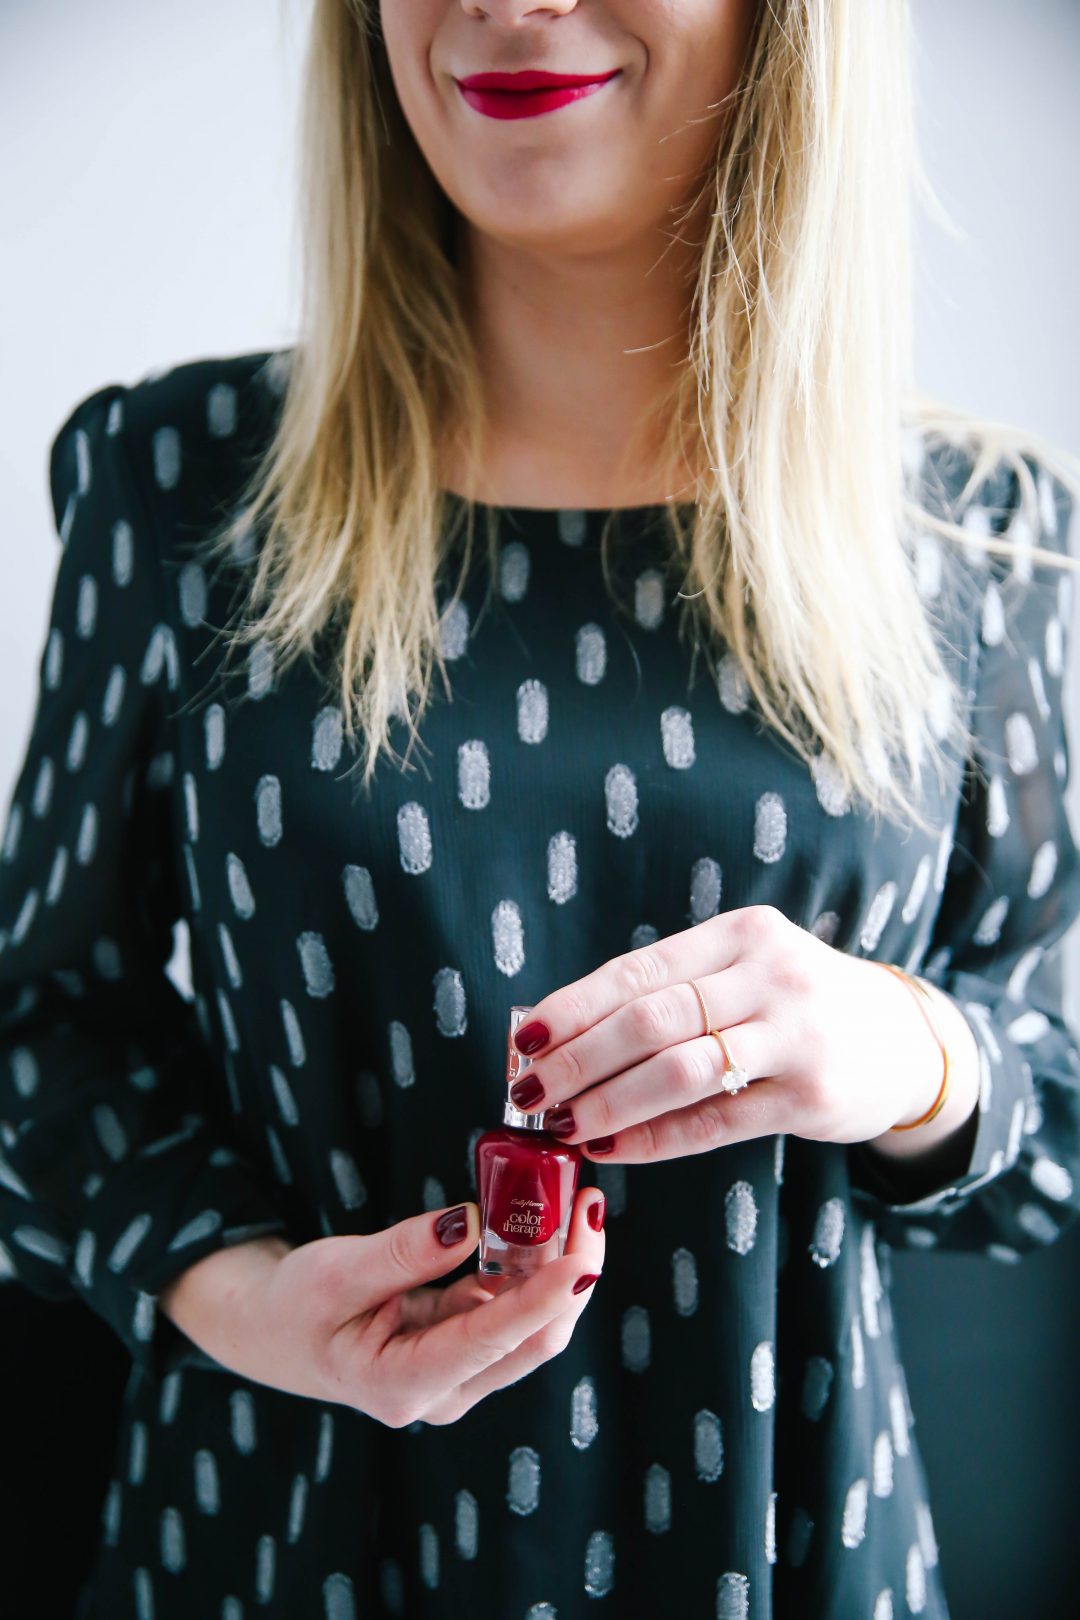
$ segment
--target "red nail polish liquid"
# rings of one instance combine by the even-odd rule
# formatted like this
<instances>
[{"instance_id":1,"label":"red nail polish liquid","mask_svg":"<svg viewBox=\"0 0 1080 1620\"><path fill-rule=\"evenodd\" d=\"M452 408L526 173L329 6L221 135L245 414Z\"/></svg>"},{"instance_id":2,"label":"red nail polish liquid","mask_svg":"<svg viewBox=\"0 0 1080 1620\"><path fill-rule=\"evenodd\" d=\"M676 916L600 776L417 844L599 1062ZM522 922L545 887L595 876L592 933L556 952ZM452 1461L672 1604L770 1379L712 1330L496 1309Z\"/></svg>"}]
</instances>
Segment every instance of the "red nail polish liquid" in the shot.
<instances>
[{"instance_id":1,"label":"red nail polish liquid","mask_svg":"<svg viewBox=\"0 0 1080 1620\"><path fill-rule=\"evenodd\" d=\"M478 1268L482 1278L524 1278L546 1262L563 1255L581 1163L580 1148L562 1142L545 1129L545 1110L524 1113L511 1102L508 1091L504 1101L503 1126L484 1133L475 1145L475 1167L481 1219L481 1235ZM505 1084L510 1087L532 1063L529 1058L517 1052L512 1036L532 1009L516 1005L510 1008Z\"/></svg>"}]
</instances>

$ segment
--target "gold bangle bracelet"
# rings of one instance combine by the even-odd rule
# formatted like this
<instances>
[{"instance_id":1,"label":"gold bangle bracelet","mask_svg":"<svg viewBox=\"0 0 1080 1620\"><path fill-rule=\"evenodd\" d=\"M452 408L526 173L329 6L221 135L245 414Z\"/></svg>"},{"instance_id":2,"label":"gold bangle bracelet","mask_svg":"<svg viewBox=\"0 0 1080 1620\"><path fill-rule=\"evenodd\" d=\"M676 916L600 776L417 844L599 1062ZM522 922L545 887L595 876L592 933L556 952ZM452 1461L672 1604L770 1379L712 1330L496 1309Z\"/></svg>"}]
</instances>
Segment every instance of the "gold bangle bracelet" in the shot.
<instances>
[{"instance_id":1,"label":"gold bangle bracelet","mask_svg":"<svg viewBox=\"0 0 1080 1620\"><path fill-rule=\"evenodd\" d=\"M930 992L921 981L893 964L879 961L875 964L882 966L899 978L914 992L917 1001L941 1051L943 1060L943 1074L940 1089L933 1105L922 1117L906 1124L896 1124L888 1129L895 1131L909 1130L930 1122L942 1109L948 1096L950 1084L950 1061L947 1047L939 1025L936 1009Z\"/></svg>"}]
</instances>

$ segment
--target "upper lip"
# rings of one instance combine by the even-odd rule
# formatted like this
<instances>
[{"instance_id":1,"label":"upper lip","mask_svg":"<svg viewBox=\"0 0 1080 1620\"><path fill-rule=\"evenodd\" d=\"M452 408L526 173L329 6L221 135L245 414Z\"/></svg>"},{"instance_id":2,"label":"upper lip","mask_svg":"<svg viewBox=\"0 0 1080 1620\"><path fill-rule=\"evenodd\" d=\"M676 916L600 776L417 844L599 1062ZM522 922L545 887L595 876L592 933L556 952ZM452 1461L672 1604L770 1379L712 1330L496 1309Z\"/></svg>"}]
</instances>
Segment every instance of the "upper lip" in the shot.
<instances>
[{"instance_id":1,"label":"upper lip","mask_svg":"<svg viewBox=\"0 0 1080 1620\"><path fill-rule=\"evenodd\" d=\"M481 72L461 78L458 82L464 88L517 91L523 91L564 86L577 86L613 76L619 69L589 74L570 74L530 70L515 72Z\"/></svg>"}]
</instances>

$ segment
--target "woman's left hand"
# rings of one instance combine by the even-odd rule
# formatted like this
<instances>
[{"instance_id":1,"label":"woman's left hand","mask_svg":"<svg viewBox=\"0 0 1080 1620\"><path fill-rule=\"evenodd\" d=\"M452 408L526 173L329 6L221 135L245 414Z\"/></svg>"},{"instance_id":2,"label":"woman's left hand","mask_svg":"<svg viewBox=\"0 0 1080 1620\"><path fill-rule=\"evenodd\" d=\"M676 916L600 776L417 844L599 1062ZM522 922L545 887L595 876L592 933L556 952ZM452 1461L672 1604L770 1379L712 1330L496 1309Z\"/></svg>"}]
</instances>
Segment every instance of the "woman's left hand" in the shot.
<instances>
[{"instance_id":1,"label":"woman's left hand","mask_svg":"<svg viewBox=\"0 0 1080 1620\"><path fill-rule=\"evenodd\" d=\"M547 1124L562 1140L580 1145L585 1153L629 1163L669 1159L776 1132L837 1143L863 1142L919 1117L934 1101L941 1079L941 1055L909 987L878 964L840 951L798 926L769 904L726 912L614 959L546 996L532 1008L514 1041L539 1021L551 1031L518 1084L540 1083L544 1091L517 1106L560 1110ZM690 979L697 979L708 1007L710 1028L718 1028L748 1082L735 1092L722 1087L726 1063L719 1041L703 1031L704 1019Z\"/></svg>"}]
</instances>

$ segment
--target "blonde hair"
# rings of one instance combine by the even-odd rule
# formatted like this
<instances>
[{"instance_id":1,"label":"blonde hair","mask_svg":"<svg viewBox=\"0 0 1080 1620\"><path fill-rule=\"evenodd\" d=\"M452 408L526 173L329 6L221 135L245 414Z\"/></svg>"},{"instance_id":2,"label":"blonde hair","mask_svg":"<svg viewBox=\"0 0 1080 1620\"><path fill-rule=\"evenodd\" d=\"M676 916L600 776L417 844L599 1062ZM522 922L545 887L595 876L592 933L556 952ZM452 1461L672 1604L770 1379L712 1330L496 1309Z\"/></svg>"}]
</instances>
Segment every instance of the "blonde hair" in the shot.
<instances>
[{"instance_id":1,"label":"blonde hair","mask_svg":"<svg viewBox=\"0 0 1080 1620\"><path fill-rule=\"evenodd\" d=\"M888 806L927 826L919 806L925 752L941 774L945 742L968 751L972 740L919 590L913 552L938 538L1014 556L1014 567L1078 562L1030 542L1045 494L1034 458L1075 493L1080 489L1080 460L1008 424L969 417L911 388L910 196L913 180L936 202L915 153L908 0L768 0L760 7L739 88L719 110L716 157L677 223L702 239L687 292L686 351L666 397L627 446L627 465L648 446L658 468L703 467L691 502L665 504L673 552L686 571L683 618L711 664L717 635L728 647L764 717L809 764L827 754L842 786L878 815ZM463 306L455 212L420 153L394 92L373 0L315 0L302 99L300 228L303 254L301 339L287 356L276 428L229 522L208 540L210 554L227 553L257 525L266 530L249 583L249 620L228 634L231 648L263 640L284 669L329 629L348 740L363 738L363 786L368 787L396 716L417 740L435 662L450 693L440 639L439 562L464 517L465 543L455 604L470 566L477 509L440 485L447 431L473 489L485 456L484 395ZM1001 464L1016 474L1021 500L1009 534L981 533L954 520L969 496ZM960 446L974 461L959 500L937 516L919 498L921 463L933 445ZM498 513L484 507L493 582Z\"/></svg>"}]
</instances>

